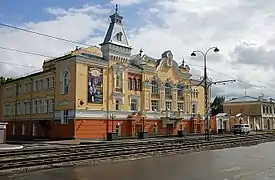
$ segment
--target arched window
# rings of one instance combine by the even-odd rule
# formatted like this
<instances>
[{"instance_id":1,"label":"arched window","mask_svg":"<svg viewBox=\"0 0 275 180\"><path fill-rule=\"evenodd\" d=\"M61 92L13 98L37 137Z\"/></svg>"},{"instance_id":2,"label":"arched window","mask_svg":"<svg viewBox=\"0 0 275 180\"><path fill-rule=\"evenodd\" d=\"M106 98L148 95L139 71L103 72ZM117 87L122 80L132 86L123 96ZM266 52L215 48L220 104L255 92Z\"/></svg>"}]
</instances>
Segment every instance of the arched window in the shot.
<instances>
[{"instance_id":1,"label":"arched window","mask_svg":"<svg viewBox=\"0 0 275 180\"><path fill-rule=\"evenodd\" d=\"M151 83L152 86L151 90L153 95L154 94L158 94L159 92L159 87L157 82L153 80Z\"/></svg>"},{"instance_id":2,"label":"arched window","mask_svg":"<svg viewBox=\"0 0 275 180\"><path fill-rule=\"evenodd\" d=\"M137 99L131 99L130 105L131 109L131 111L137 111L138 110L137 106L138 108Z\"/></svg>"},{"instance_id":3,"label":"arched window","mask_svg":"<svg viewBox=\"0 0 275 180\"><path fill-rule=\"evenodd\" d=\"M116 37L118 41L122 41L122 33L120 32L116 34Z\"/></svg>"},{"instance_id":4,"label":"arched window","mask_svg":"<svg viewBox=\"0 0 275 180\"><path fill-rule=\"evenodd\" d=\"M132 88L135 92L136 88L136 81L135 77L132 81Z\"/></svg>"},{"instance_id":5,"label":"arched window","mask_svg":"<svg viewBox=\"0 0 275 180\"><path fill-rule=\"evenodd\" d=\"M136 84L136 89L137 91L141 90L141 83L140 79L137 79Z\"/></svg>"},{"instance_id":6,"label":"arched window","mask_svg":"<svg viewBox=\"0 0 275 180\"><path fill-rule=\"evenodd\" d=\"M165 86L165 94L166 98L172 98L172 89L170 84L168 83L166 83Z\"/></svg>"},{"instance_id":7,"label":"arched window","mask_svg":"<svg viewBox=\"0 0 275 180\"><path fill-rule=\"evenodd\" d=\"M132 90L132 79L130 77L128 80L128 89L131 90Z\"/></svg>"},{"instance_id":8,"label":"arched window","mask_svg":"<svg viewBox=\"0 0 275 180\"><path fill-rule=\"evenodd\" d=\"M177 87L177 92L178 100L184 100L184 85L183 84L179 84Z\"/></svg>"},{"instance_id":9,"label":"arched window","mask_svg":"<svg viewBox=\"0 0 275 180\"><path fill-rule=\"evenodd\" d=\"M62 94L67 94L69 91L69 73L67 70L63 72L62 77Z\"/></svg>"}]
</instances>

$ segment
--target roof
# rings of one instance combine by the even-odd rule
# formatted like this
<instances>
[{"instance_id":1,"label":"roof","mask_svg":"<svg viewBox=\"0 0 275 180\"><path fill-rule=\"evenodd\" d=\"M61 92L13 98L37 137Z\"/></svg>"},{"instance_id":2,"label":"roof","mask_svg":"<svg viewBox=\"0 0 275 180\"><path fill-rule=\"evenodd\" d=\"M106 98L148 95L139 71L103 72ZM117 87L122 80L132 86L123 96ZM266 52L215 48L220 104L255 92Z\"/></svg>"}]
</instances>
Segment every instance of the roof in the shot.
<instances>
[{"instance_id":1,"label":"roof","mask_svg":"<svg viewBox=\"0 0 275 180\"><path fill-rule=\"evenodd\" d=\"M262 101L260 99L255 97L249 96L243 96L238 98L237 98L224 102L227 103L234 103L249 102L257 102Z\"/></svg>"}]
</instances>

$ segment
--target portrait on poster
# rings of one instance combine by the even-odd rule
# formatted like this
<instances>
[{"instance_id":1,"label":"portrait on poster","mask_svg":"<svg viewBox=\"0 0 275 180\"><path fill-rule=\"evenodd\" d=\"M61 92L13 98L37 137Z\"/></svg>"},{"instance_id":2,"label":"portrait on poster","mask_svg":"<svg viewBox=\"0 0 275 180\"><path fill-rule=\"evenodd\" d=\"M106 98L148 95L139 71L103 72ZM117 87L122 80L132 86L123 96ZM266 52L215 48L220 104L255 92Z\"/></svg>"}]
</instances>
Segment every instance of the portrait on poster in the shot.
<instances>
[{"instance_id":1,"label":"portrait on poster","mask_svg":"<svg viewBox=\"0 0 275 180\"><path fill-rule=\"evenodd\" d=\"M88 103L101 104L103 103L103 68L92 67L88 67Z\"/></svg>"}]
</instances>

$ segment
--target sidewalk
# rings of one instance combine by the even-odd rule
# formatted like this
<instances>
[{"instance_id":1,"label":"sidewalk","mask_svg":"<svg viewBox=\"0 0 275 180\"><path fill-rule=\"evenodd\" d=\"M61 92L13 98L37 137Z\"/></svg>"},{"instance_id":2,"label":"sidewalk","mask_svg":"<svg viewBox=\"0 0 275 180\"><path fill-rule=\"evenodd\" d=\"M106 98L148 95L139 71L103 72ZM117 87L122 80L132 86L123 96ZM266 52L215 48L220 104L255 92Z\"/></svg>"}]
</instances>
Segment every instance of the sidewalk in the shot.
<instances>
[{"instance_id":1,"label":"sidewalk","mask_svg":"<svg viewBox=\"0 0 275 180\"><path fill-rule=\"evenodd\" d=\"M8 150L12 150L23 149L23 146L22 145L18 145L4 144L0 144L0 151Z\"/></svg>"}]
</instances>

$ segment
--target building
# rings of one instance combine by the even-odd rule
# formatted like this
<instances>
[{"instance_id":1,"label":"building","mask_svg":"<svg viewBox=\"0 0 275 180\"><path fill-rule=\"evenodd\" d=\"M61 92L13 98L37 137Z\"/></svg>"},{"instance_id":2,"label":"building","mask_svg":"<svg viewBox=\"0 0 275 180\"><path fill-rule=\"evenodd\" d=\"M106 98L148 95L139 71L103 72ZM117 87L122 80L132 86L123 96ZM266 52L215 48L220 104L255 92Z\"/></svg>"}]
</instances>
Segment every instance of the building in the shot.
<instances>
[{"instance_id":1,"label":"building","mask_svg":"<svg viewBox=\"0 0 275 180\"><path fill-rule=\"evenodd\" d=\"M184 62L180 65L173 59L173 55L170 50L163 52L160 58L153 58L141 53L132 55L132 48L129 43L123 27L123 17L116 12L110 16L111 21L103 42L99 47L78 48L64 56L43 62L43 71L16 79L8 83L4 84L1 99L3 110L3 120L8 122L7 137L20 139L31 138L65 139L78 138L106 138L106 133L117 132L119 136L136 136L140 131L145 131L152 135L165 135L176 134L179 129L183 129L188 132L204 132L203 114L204 110L204 95L202 86L197 86L199 82L191 79L190 69Z\"/></svg>"},{"instance_id":2,"label":"building","mask_svg":"<svg viewBox=\"0 0 275 180\"><path fill-rule=\"evenodd\" d=\"M256 128L259 130L270 130L275 128L274 124L275 122L274 120L275 116L275 103L273 99L271 99L267 100L260 96L259 98L248 96L242 96L244 97L237 98L227 101L223 104L223 111L231 116L235 116L236 120L237 120L236 123L245 123L250 124L251 129L256 130Z\"/></svg>"}]
</instances>

